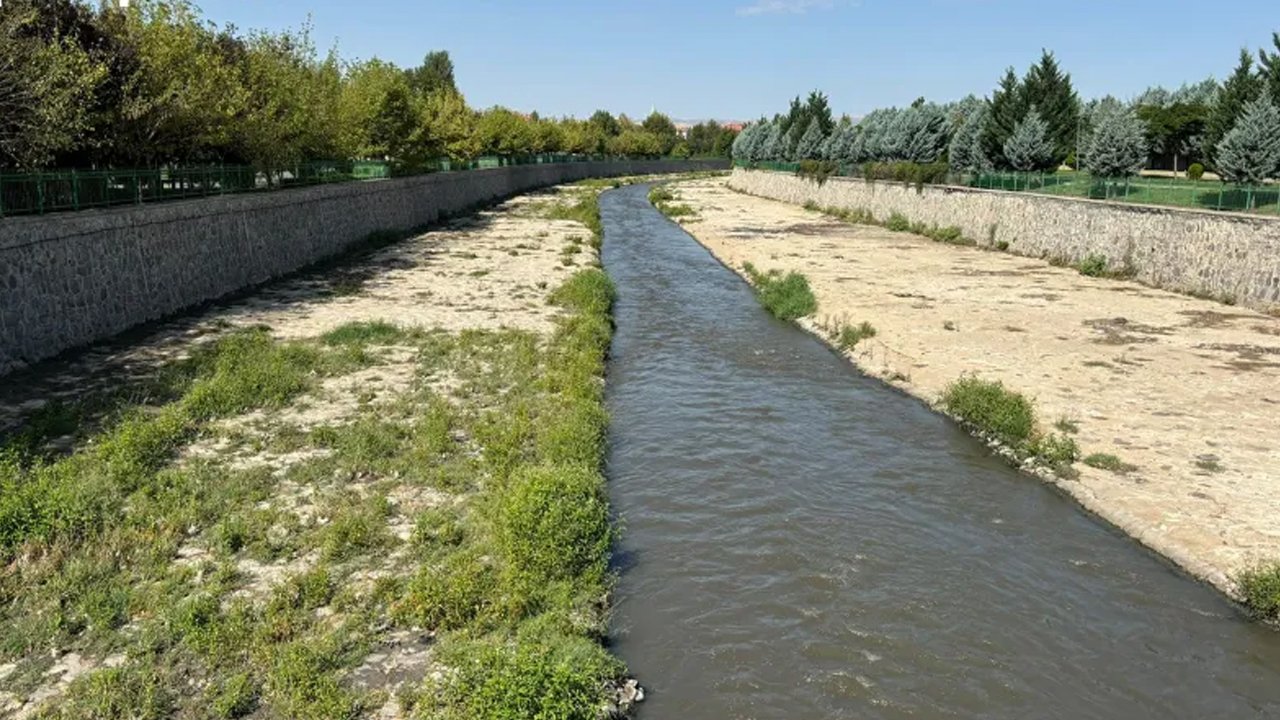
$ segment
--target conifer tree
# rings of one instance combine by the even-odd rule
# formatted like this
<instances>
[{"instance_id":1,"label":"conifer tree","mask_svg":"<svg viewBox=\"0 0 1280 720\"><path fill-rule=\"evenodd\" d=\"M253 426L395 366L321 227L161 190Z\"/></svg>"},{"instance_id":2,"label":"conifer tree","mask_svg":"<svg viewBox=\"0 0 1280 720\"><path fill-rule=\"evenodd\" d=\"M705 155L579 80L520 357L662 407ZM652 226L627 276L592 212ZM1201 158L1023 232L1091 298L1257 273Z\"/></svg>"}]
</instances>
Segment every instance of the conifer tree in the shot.
<instances>
[{"instance_id":1,"label":"conifer tree","mask_svg":"<svg viewBox=\"0 0 1280 720\"><path fill-rule=\"evenodd\" d=\"M1029 107L1035 107L1046 125L1048 136L1053 143L1056 163L1060 163L1075 149L1078 142L1079 100L1073 88L1069 74L1063 73L1052 53L1045 50L1039 63L1030 68L1023 81L1021 90L1022 100Z\"/></svg>"},{"instance_id":2,"label":"conifer tree","mask_svg":"<svg viewBox=\"0 0 1280 720\"><path fill-rule=\"evenodd\" d=\"M1280 112L1265 95L1247 104L1238 123L1223 139L1218 148L1218 168L1223 177L1230 181L1242 184L1258 184L1280 173Z\"/></svg>"},{"instance_id":3,"label":"conifer tree","mask_svg":"<svg viewBox=\"0 0 1280 720\"><path fill-rule=\"evenodd\" d=\"M1055 149L1052 141L1048 135L1048 126L1041 118L1037 110L1032 108L1023 120L1016 125L1014 131L1002 148L1003 157L1015 170L1026 171L1049 169L1055 165L1054 157Z\"/></svg>"},{"instance_id":4,"label":"conifer tree","mask_svg":"<svg viewBox=\"0 0 1280 720\"><path fill-rule=\"evenodd\" d=\"M1135 174L1145 165L1149 150L1145 126L1131 107L1122 107L1098 113L1084 151L1084 165L1092 174L1104 177L1127 177Z\"/></svg>"},{"instance_id":5,"label":"conifer tree","mask_svg":"<svg viewBox=\"0 0 1280 720\"><path fill-rule=\"evenodd\" d=\"M798 142L795 156L795 160L814 160L820 158L822 145L825 140L821 128L821 124L818 118L814 117L810 121L809 125Z\"/></svg>"},{"instance_id":6,"label":"conifer tree","mask_svg":"<svg viewBox=\"0 0 1280 720\"><path fill-rule=\"evenodd\" d=\"M964 172L980 172L987 169L990 165L982 144L982 137L989 115L989 109L984 105L972 110L963 118L952 137L949 147L949 161L952 168Z\"/></svg>"},{"instance_id":7,"label":"conifer tree","mask_svg":"<svg viewBox=\"0 0 1280 720\"><path fill-rule=\"evenodd\" d=\"M1247 50L1242 49L1237 67L1223 85L1216 103L1205 124L1203 140L1205 156L1216 163L1218 147L1227 134L1236 126L1247 104L1255 99L1262 93L1263 83L1253 66L1253 58Z\"/></svg>"},{"instance_id":8,"label":"conifer tree","mask_svg":"<svg viewBox=\"0 0 1280 720\"><path fill-rule=\"evenodd\" d=\"M989 105L988 120L984 127L981 140L985 156L997 164L1006 167L1010 165L1004 158L1004 144L1012 135L1019 122L1025 117L1028 107L1017 77L1011 66L999 83L999 87L993 92Z\"/></svg>"}]
</instances>

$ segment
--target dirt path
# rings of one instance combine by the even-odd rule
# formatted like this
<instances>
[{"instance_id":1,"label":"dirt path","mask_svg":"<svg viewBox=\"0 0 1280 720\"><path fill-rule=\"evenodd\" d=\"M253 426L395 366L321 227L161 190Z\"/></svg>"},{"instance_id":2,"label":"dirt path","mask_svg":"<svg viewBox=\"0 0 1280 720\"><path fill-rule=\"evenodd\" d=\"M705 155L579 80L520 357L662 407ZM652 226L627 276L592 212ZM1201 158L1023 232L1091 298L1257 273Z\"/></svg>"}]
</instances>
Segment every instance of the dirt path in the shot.
<instances>
[{"instance_id":1,"label":"dirt path","mask_svg":"<svg viewBox=\"0 0 1280 720\"><path fill-rule=\"evenodd\" d=\"M1032 259L936 243L914 235L840 222L821 213L730 191L720 180L678 184L681 197L699 213L683 220L687 230L738 273L746 261L763 270L799 271L808 277L820 305L816 317L802 321L811 329L833 322L871 322L879 334L857 345L850 358L863 370L933 404L949 383L968 372L997 381L1034 398L1042 421L1072 428L1084 455L1109 452L1135 468L1119 473L1078 464L1079 477L1055 481L1084 505L1196 575L1231 593L1235 572L1280 555L1280 319L1121 281L1091 278Z\"/></svg>"}]
</instances>

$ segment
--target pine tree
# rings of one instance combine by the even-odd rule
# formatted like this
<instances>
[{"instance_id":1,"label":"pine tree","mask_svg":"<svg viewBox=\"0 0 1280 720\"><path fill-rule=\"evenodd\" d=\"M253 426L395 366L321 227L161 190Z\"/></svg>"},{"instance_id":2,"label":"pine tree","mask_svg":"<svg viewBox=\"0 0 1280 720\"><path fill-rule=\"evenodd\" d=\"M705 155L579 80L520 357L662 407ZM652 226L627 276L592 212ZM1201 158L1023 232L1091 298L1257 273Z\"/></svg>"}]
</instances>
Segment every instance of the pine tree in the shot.
<instances>
[{"instance_id":1,"label":"pine tree","mask_svg":"<svg viewBox=\"0 0 1280 720\"><path fill-rule=\"evenodd\" d=\"M1280 113L1267 97L1259 97L1245 106L1243 113L1238 123L1223 139L1218 148L1218 169L1225 179L1241 184L1258 184L1280 173Z\"/></svg>"},{"instance_id":2,"label":"pine tree","mask_svg":"<svg viewBox=\"0 0 1280 720\"><path fill-rule=\"evenodd\" d=\"M814 117L810 121L809 125L798 142L795 156L795 160L810 160L819 159L821 146L825 139L822 133L821 124L818 118Z\"/></svg>"},{"instance_id":3,"label":"pine tree","mask_svg":"<svg viewBox=\"0 0 1280 720\"><path fill-rule=\"evenodd\" d=\"M1242 49L1237 67L1223 85L1216 104L1206 123L1204 133L1204 154L1216 163L1218 147L1227 134L1237 125L1245 106L1262 94L1263 82L1253 67L1253 59L1247 50Z\"/></svg>"},{"instance_id":4,"label":"pine tree","mask_svg":"<svg viewBox=\"0 0 1280 720\"><path fill-rule=\"evenodd\" d=\"M1026 116L1028 106L1013 68L1008 68L997 89L993 92L989 105L988 120L984 127L981 141L985 156L993 162L1006 167L1010 165L1004 157L1004 144L1012 135L1019 122Z\"/></svg>"},{"instance_id":5,"label":"pine tree","mask_svg":"<svg viewBox=\"0 0 1280 720\"><path fill-rule=\"evenodd\" d=\"M940 106L930 103L917 103L900 115L895 130L902 136L899 142L901 159L909 162L924 163L932 163L940 159L946 151L949 131L947 116Z\"/></svg>"},{"instance_id":6,"label":"pine tree","mask_svg":"<svg viewBox=\"0 0 1280 720\"><path fill-rule=\"evenodd\" d=\"M1062 72L1051 52L1044 51L1040 62L1030 68L1022 83L1022 99L1029 106L1035 107L1046 125L1048 136L1054 144L1055 159L1059 164L1078 144L1079 100L1072 86L1070 75Z\"/></svg>"},{"instance_id":7,"label":"pine tree","mask_svg":"<svg viewBox=\"0 0 1280 720\"><path fill-rule=\"evenodd\" d=\"M961 121L952 137L949 149L949 161L952 168L964 172L980 172L989 168L990 164L983 147L982 137L989 115L989 109L984 104L970 111Z\"/></svg>"},{"instance_id":8,"label":"pine tree","mask_svg":"<svg viewBox=\"0 0 1280 720\"><path fill-rule=\"evenodd\" d=\"M782 127L782 121L776 119L770 125L769 132L760 150L760 161L780 161L785 160L786 148Z\"/></svg>"},{"instance_id":9,"label":"pine tree","mask_svg":"<svg viewBox=\"0 0 1280 720\"><path fill-rule=\"evenodd\" d=\"M1055 148L1048 134L1048 126L1040 117L1038 110L1031 108L1023 120L1017 124L1012 134L1002 148L1003 158L1016 170L1025 171L1049 169L1056 164L1054 158Z\"/></svg>"},{"instance_id":10,"label":"pine tree","mask_svg":"<svg viewBox=\"0 0 1280 720\"><path fill-rule=\"evenodd\" d=\"M1267 93L1274 105L1280 107L1280 32L1273 32L1272 41L1276 51L1270 54L1265 50L1259 50L1260 65L1259 69L1262 80L1265 84Z\"/></svg>"},{"instance_id":11,"label":"pine tree","mask_svg":"<svg viewBox=\"0 0 1280 720\"><path fill-rule=\"evenodd\" d=\"M1148 157L1148 143L1145 126L1132 108L1125 107L1102 112L1095 118L1094 126L1084 149L1084 165L1092 174L1104 177L1126 177L1136 174L1145 164Z\"/></svg>"},{"instance_id":12,"label":"pine tree","mask_svg":"<svg viewBox=\"0 0 1280 720\"><path fill-rule=\"evenodd\" d=\"M809 118L801 122L794 123L784 137L785 147L785 160L794 162L802 159L799 152L801 141L804 135L812 121Z\"/></svg>"}]
</instances>

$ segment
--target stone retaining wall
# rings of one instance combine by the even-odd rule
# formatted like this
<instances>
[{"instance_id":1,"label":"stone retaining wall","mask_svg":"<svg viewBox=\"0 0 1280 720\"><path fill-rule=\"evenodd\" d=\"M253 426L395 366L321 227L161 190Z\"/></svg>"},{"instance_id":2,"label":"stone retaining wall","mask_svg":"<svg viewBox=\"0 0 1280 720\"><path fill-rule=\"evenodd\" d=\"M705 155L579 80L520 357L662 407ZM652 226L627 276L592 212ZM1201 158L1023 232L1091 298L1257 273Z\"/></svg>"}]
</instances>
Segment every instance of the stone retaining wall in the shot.
<instances>
[{"instance_id":1,"label":"stone retaining wall","mask_svg":"<svg viewBox=\"0 0 1280 720\"><path fill-rule=\"evenodd\" d=\"M442 216L536 188L585 178L725 168L724 161L611 161L517 166L389 180L348 183L268 193L235 195L188 201L0 220L0 375L33 362L295 270L348 249L374 232L407 230L437 221Z\"/></svg>"},{"instance_id":2,"label":"stone retaining wall","mask_svg":"<svg viewBox=\"0 0 1280 720\"><path fill-rule=\"evenodd\" d=\"M1265 310L1280 307L1280 219L1246 215L945 186L916 187L899 183L835 177L820 185L790 173L736 169L728 182L734 190L795 204L815 203L819 206L869 210L880 221L897 212L914 222L959 227L964 235L984 246L1007 246L1009 252L1074 264L1092 255L1104 255L1112 268L1129 268L1139 281L1155 287L1242 304Z\"/></svg>"}]
</instances>

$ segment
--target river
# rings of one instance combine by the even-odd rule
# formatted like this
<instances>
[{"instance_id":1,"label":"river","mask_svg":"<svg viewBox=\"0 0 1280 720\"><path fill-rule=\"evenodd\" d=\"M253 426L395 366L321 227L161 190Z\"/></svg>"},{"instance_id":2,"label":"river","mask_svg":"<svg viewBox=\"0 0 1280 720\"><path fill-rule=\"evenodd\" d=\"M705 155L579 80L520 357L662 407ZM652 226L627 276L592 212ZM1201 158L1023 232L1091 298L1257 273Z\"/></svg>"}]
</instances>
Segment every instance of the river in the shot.
<instances>
[{"instance_id":1,"label":"river","mask_svg":"<svg viewBox=\"0 0 1280 720\"><path fill-rule=\"evenodd\" d=\"M1249 622L1236 607L1035 479L1018 474L973 439L914 399L863 375L808 334L763 312L745 283L646 202L647 186L631 186L603 194L604 266L618 287L617 328L608 371L608 404L612 415L608 471L613 502L623 524L613 646L649 692L639 720L747 720L851 718L1106 718L1280 718L1280 633Z\"/></svg>"}]
</instances>

